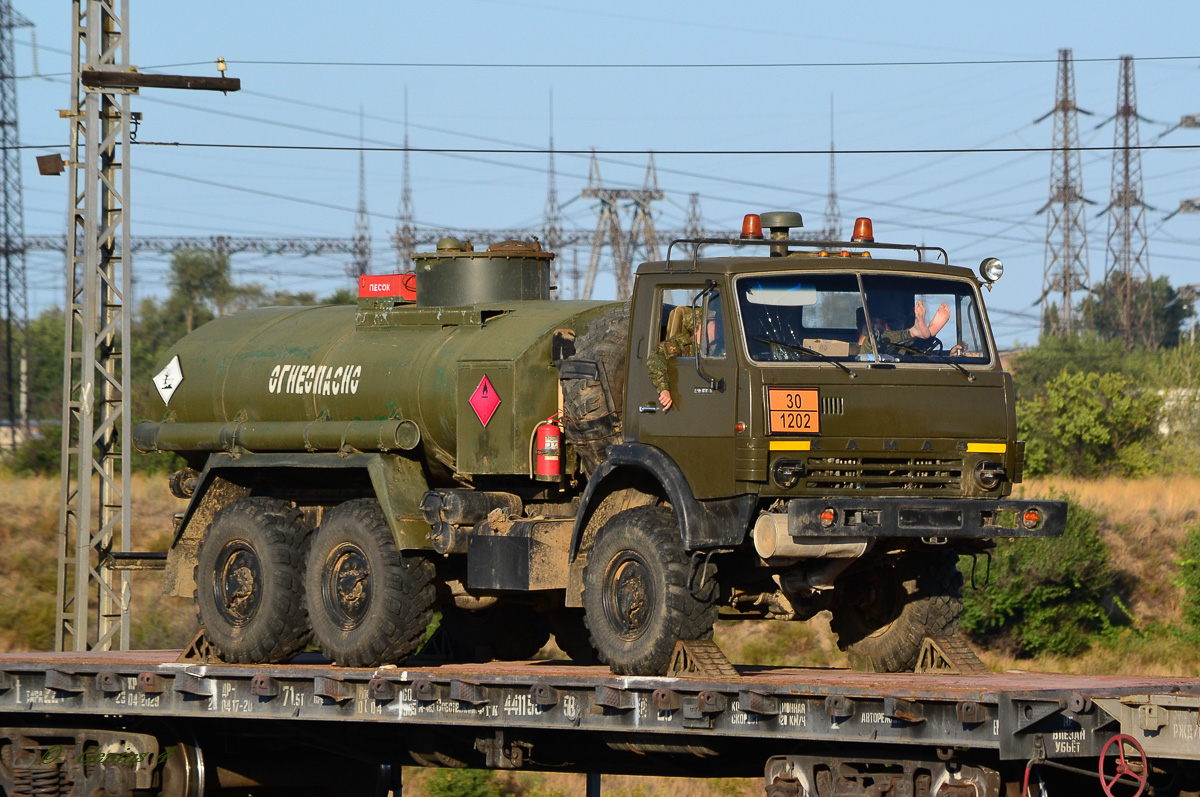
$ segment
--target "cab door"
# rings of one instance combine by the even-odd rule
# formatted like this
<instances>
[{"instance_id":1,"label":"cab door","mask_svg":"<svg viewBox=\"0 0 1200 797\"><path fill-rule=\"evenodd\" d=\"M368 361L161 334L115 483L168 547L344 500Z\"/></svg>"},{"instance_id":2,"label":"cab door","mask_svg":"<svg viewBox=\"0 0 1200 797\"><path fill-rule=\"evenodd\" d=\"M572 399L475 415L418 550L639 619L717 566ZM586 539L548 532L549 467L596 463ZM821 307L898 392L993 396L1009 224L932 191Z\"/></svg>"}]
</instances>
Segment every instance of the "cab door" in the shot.
<instances>
[{"instance_id":1,"label":"cab door","mask_svg":"<svg viewBox=\"0 0 1200 797\"><path fill-rule=\"evenodd\" d=\"M723 286L689 275L658 282L649 301L641 301L635 310L634 329L635 339L628 383L625 439L654 445L668 454L682 469L696 498L728 497L734 490L735 435L738 371L730 340L732 317ZM666 365L673 404L669 410L662 406L647 369L647 358L667 339L670 314L694 312L702 327L687 356L671 356Z\"/></svg>"}]
</instances>

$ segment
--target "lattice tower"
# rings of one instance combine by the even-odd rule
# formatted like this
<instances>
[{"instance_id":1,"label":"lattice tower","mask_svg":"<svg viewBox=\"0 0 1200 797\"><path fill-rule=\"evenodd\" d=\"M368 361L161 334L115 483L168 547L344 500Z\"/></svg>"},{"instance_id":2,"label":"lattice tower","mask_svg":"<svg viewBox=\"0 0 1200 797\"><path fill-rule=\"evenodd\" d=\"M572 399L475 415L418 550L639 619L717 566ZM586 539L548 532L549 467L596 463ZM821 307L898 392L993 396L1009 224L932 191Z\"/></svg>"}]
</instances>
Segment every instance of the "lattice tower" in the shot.
<instances>
[{"instance_id":1,"label":"lattice tower","mask_svg":"<svg viewBox=\"0 0 1200 797\"><path fill-rule=\"evenodd\" d=\"M562 243L562 216L557 196L553 128L553 97L551 93L550 104L549 158L548 169L548 190L542 234L542 244L544 249L556 253L556 260L552 262L551 285L559 285L559 267L555 265L562 254L559 250ZM554 293L556 298L563 296L560 289Z\"/></svg>"},{"instance_id":2,"label":"lattice tower","mask_svg":"<svg viewBox=\"0 0 1200 797\"><path fill-rule=\"evenodd\" d=\"M1115 336L1120 336L1130 348L1137 344L1153 347L1155 339L1153 302L1144 197L1140 153L1139 116L1137 111L1133 56L1122 56L1115 119L1113 163L1106 260L1105 284L1119 299L1120 316L1117 329L1105 331Z\"/></svg>"},{"instance_id":3,"label":"lattice tower","mask_svg":"<svg viewBox=\"0 0 1200 797\"><path fill-rule=\"evenodd\" d=\"M72 206L68 229L65 315L61 485L55 650L129 649L131 584L128 571L117 573L99 564L105 553L130 551L130 409L124 399L130 395L130 373L125 353L130 343L130 321L125 302L131 287L127 207L129 199L130 89L83 86L83 74L105 72L134 73L129 61L128 1L72 0L72 80L68 182ZM94 615L89 601L98 597Z\"/></svg>"},{"instance_id":4,"label":"lattice tower","mask_svg":"<svg viewBox=\"0 0 1200 797\"><path fill-rule=\"evenodd\" d=\"M616 287L616 298L623 299L630 295L632 288L631 266L623 232L621 228L617 202L625 192L617 189L604 189L599 164L593 147L587 186L581 192L582 197L598 199L600 203L597 215L597 224L593 234L588 268L585 275L582 295L577 298L590 299L598 272L602 250L606 243L610 246Z\"/></svg>"},{"instance_id":5,"label":"lattice tower","mask_svg":"<svg viewBox=\"0 0 1200 797\"><path fill-rule=\"evenodd\" d=\"M598 160L593 149L587 185L580 194L584 198L598 199L600 203L597 216L597 225L593 234L589 265L585 278L582 299L590 298L599 269L602 248L607 244L612 254L616 299L627 299L632 290L632 261L635 247L641 243L641 250L652 259L658 259L658 235L653 225L651 202L663 199L664 193L659 189L652 153L647 170L643 189L609 189L603 187ZM621 228L618 203L622 201L631 201L634 208L634 219L627 239Z\"/></svg>"},{"instance_id":6,"label":"lattice tower","mask_svg":"<svg viewBox=\"0 0 1200 797\"><path fill-rule=\"evenodd\" d=\"M410 271L412 255L417 245L417 235L412 197L409 154L408 98L406 87L404 98L404 130L402 176L402 189L397 218L397 224L392 234L392 242L396 252L396 272L401 273Z\"/></svg>"},{"instance_id":7,"label":"lattice tower","mask_svg":"<svg viewBox=\"0 0 1200 797\"><path fill-rule=\"evenodd\" d=\"M833 241L840 240L841 220L836 190L835 169L835 156L833 110L833 100L831 96L830 142L829 192L827 202L823 228L820 235L826 240Z\"/></svg>"},{"instance_id":8,"label":"lattice tower","mask_svg":"<svg viewBox=\"0 0 1200 797\"><path fill-rule=\"evenodd\" d=\"M649 159L642 190L630 193L633 204L633 215L630 229L629 250L631 260L654 261L661 259L658 237L654 224L651 206L652 201L663 199L664 193L659 189L653 152L650 152Z\"/></svg>"},{"instance_id":9,"label":"lattice tower","mask_svg":"<svg viewBox=\"0 0 1200 797\"><path fill-rule=\"evenodd\" d=\"M690 193L689 198L688 208L682 237L696 239L706 237L700 205L700 193ZM696 245L695 257L699 258L702 254L703 246ZM688 254L692 256L691 247L687 247Z\"/></svg>"},{"instance_id":10,"label":"lattice tower","mask_svg":"<svg viewBox=\"0 0 1200 797\"><path fill-rule=\"evenodd\" d=\"M1081 326L1075 297L1077 293L1088 291L1089 273L1083 189L1077 116L1082 110L1076 106L1071 49L1062 49L1059 54L1055 108L1038 121L1054 115L1053 151L1048 203L1038 212L1048 212L1042 297L1044 333L1061 336L1075 333Z\"/></svg>"},{"instance_id":11,"label":"lattice tower","mask_svg":"<svg viewBox=\"0 0 1200 797\"><path fill-rule=\"evenodd\" d=\"M10 0L0 0L0 148L0 257L3 261L0 276L0 292L3 298L4 344L3 412L9 423L8 443L15 447L18 428L27 429L24 380L24 365L27 355L25 332L28 326L28 313L22 191L18 123L17 92L14 47L15 28L32 27L31 23L14 10Z\"/></svg>"},{"instance_id":12,"label":"lattice tower","mask_svg":"<svg viewBox=\"0 0 1200 797\"><path fill-rule=\"evenodd\" d=\"M353 239L354 243L352 260L347 270L349 275L355 279L370 272L371 256L370 219L366 201L365 138L363 111L360 106L360 140L358 186L359 194Z\"/></svg>"}]
</instances>

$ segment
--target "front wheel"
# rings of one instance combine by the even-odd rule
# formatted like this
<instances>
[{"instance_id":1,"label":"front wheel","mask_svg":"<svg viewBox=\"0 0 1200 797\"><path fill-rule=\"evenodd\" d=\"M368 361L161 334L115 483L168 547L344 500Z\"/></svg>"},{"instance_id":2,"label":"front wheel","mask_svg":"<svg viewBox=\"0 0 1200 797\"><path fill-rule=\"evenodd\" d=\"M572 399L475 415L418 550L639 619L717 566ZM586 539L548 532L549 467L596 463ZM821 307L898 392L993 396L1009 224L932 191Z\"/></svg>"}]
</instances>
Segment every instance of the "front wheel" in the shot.
<instances>
[{"instance_id":1,"label":"front wheel","mask_svg":"<svg viewBox=\"0 0 1200 797\"><path fill-rule=\"evenodd\" d=\"M619 675L660 675L666 672L677 641L710 638L717 613L714 578L708 578L699 597L689 589L689 564L672 511L666 508L645 506L619 512L602 527L584 570L583 613L598 657Z\"/></svg>"},{"instance_id":2,"label":"front wheel","mask_svg":"<svg viewBox=\"0 0 1200 797\"><path fill-rule=\"evenodd\" d=\"M305 579L307 604L314 635L326 655L342 666L362 667L401 662L415 652L424 641L425 631L431 620L435 597L433 565L421 556L401 552L396 546L390 529L376 500L362 499L341 504L328 513L318 529L309 554Z\"/></svg>"},{"instance_id":3,"label":"front wheel","mask_svg":"<svg viewBox=\"0 0 1200 797\"><path fill-rule=\"evenodd\" d=\"M895 562L855 574L854 579L838 589L847 591L832 612L831 628L838 637L839 648L848 653L855 669L878 672L910 672L916 664L925 637L949 636L957 632L963 605L961 594L962 577L957 568L957 555L947 550L907 552Z\"/></svg>"}]
</instances>

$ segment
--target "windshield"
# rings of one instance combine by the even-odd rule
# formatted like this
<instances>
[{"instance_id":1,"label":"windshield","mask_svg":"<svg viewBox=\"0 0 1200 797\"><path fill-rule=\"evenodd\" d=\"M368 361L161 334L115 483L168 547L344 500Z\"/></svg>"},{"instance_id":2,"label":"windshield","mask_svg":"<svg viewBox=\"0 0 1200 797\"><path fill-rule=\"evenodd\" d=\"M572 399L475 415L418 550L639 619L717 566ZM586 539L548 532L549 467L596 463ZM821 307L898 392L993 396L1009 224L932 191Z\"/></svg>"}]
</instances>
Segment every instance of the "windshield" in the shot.
<instances>
[{"instance_id":1,"label":"windshield","mask_svg":"<svg viewBox=\"0 0 1200 797\"><path fill-rule=\"evenodd\" d=\"M753 360L767 362L833 359L853 361L919 362L946 360L967 365L989 363L989 353L973 284L964 281L941 278L869 274L858 274L804 274L748 275L737 280L737 295L749 353Z\"/></svg>"}]
</instances>

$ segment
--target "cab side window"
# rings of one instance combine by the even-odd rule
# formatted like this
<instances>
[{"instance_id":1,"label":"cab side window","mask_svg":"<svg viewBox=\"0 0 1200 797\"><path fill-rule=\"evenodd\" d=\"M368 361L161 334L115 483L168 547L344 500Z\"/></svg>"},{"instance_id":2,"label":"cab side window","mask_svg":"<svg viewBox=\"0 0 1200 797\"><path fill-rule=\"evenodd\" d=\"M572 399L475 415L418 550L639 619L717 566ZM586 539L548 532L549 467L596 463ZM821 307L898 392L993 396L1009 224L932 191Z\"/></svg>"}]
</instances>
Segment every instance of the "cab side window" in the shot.
<instances>
[{"instance_id":1,"label":"cab side window","mask_svg":"<svg viewBox=\"0 0 1200 797\"><path fill-rule=\"evenodd\" d=\"M659 335L655 343L659 344L670 341L682 352L679 356L693 357L698 350L705 358L724 357L726 349L721 297L718 290L710 290L702 296L693 309L693 302L704 290L703 286L698 285L661 290Z\"/></svg>"}]
</instances>

